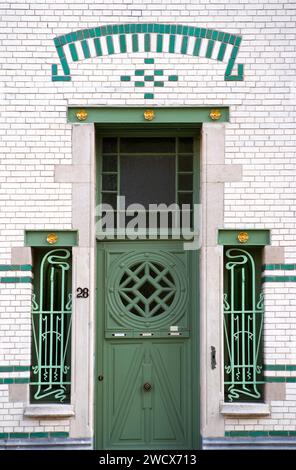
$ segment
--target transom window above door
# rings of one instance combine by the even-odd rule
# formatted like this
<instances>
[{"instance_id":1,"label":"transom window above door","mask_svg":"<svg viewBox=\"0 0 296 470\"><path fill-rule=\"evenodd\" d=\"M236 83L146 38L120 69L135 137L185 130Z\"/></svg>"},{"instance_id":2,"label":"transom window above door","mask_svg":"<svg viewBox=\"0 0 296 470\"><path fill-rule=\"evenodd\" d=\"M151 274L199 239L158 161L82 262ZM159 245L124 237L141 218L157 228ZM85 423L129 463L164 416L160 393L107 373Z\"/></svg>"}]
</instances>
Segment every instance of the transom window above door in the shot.
<instances>
[{"instance_id":1,"label":"transom window above door","mask_svg":"<svg viewBox=\"0 0 296 470\"><path fill-rule=\"evenodd\" d=\"M134 203L141 204L148 210L150 204L164 204L169 205L173 203L181 204L188 204L192 207L193 201L194 177L194 137L106 137L101 140L101 186L100 190L102 203L107 203L116 209L117 196L125 196L127 206Z\"/></svg>"}]
</instances>

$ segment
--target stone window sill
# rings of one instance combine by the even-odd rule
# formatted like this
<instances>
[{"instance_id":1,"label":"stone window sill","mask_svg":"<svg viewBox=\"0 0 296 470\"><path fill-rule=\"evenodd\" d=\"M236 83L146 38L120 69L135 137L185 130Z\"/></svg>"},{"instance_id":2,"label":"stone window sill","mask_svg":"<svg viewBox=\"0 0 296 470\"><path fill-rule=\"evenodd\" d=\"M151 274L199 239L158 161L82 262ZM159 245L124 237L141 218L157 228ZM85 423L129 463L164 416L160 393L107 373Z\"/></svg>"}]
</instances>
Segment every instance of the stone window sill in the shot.
<instances>
[{"instance_id":1,"label":"stone window sill","mask_svg":"<svg viewBox=\"0 0 296 470\"><path fill-rule=\"evenodd\" d=\"M37 417L46 418L68 418L74 416L74 407L71 405L54 405L56 404L51 405L47 404L41 405L36 405L30 404L25 407L24 412L24 416L34 418L39 418Z\"/></svg>"},{"instance_id":2,"label":"stone window sill","mask_svg":"<svg viewBox=\"0 0 296 470\"><path fill-rule=\"evenodd\" d=\"M270 415L270 405L265 403L222 403L220 409L220 413L225 416L234 417L245 417L245 418L257 416L266 416Z\"/></svg>"}]
</instances>

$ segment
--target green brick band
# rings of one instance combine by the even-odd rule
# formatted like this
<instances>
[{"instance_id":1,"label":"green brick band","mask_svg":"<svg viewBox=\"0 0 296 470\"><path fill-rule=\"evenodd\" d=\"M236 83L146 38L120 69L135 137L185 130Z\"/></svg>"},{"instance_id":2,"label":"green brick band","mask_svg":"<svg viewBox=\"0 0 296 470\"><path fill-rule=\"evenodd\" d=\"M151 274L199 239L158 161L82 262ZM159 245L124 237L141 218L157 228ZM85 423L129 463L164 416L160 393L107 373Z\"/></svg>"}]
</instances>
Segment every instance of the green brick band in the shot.
<instances>
[{"instance_id":1,"label":"green brick band","mask_svg":"<svg viewBox=\"0 0 296 470\"><path fill-rule=\"evenodd\" d=\"M262 268L263 271L276 270L295 270L296 272L296 264L264 264Z\"/></svg>"},{"instance_id":2,"label":"green brick band","mask_svg":"<svg viewBox=\"0 0 296 470\"><path fill-rule=\"evenodd\" d=\"M32 278L30 277L12 277L6 276L4 277L0 277L0 283L32 283Z\"/></svg>"},{"instance_id":3,"label":"green brick band","mask_svg":"<svg viewBox=\"0 0 296 470\"><path fill-rule=\"evenodd\" d=\"M70 433L66 432L29 432L31 433L25 432L18 432L12 433L14 432L10 433L0 433L0 439L21 439L26 438L30 439L39 438L44 438L48 439L53 438L68 438Z\"/></svg>"},{"instance_id":4,"label":"green brick band","mask_svg":"<svg viewBox=\"0 0 296 470\"><path fill-rule=\"evenodd\" d=\"M270 430L272 431L226 431L225 433L225 437L264 437L262 436L269 437L283 436L290 437L295 437L296 435L296 431L294 430L280 431L276 431Z\"/></svg>"},{"instance_id":5,"label":"green brick band","mask_svg":"<svg viewBox=\"0 0 296 470\"><path fill-rule=\"evenodd\" d=\"M22 384L26 383L29 384L30 382L30 378L26 377L22 377L14 378L13 377L9 378L1 378L0 376L0 385L7 384Z\"/></svg>"},{"instance_id":6,"label":"green brick band","mask_svg":"<svg viewBox=\"0 0 296 470\"><path fill-rule=\"evenodd\" d=\"M262 279L262 283L270 282L274 283L275 282L296 282L296 276L263 276Z\"/></svg>"},{"instance_id":7,"label":"green brick band","mask_svg":"<svg viewBox=\"0 0 296 470\"><path fill-rule=\"evenodd\" d=\"M5 372L22 372L29 371L31 370L31 366L0 366L0 373Z\"/></svg>"},{"instance_id":8,"label":"green brick band","mask_svg":"<svg viewBox=\"0 0 296 470\"><path fill-rule=\"evenodd\" d=\"M31 271L32 269L32 265L27 264L23 265L8 265L2 264L4 265L0 265L0 271Z\"/></svg>"}]
</instances>

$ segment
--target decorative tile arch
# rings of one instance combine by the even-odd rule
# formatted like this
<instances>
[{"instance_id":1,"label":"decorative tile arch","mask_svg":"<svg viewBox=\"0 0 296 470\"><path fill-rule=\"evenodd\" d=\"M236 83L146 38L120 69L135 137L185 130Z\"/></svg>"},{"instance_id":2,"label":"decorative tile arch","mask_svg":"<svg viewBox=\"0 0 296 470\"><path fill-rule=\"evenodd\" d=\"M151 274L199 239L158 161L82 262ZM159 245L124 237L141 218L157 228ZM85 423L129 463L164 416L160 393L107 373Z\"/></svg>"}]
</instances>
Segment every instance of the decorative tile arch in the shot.
<instances>
[{"instance_id":1,"label":"decorative tile arch","mask_svg":"<svg viewBox=\"0 0 296 470\"><path fill-rule=\"evenodd\" d=\"M196 27L192 26L154 23L131 23L127 24L107 25L77 31L56 37L54 42L64 74L58 75L58 64L52 64L52 81L71 81L70 63L94 57L123 53L152 52L174 54L181 54L217 60L226 64L226 69L224 77L226 81L234 81L243 80L243 64L235 64L242 37L237 35L211 29Z\"/></svg>"}]
</instances>

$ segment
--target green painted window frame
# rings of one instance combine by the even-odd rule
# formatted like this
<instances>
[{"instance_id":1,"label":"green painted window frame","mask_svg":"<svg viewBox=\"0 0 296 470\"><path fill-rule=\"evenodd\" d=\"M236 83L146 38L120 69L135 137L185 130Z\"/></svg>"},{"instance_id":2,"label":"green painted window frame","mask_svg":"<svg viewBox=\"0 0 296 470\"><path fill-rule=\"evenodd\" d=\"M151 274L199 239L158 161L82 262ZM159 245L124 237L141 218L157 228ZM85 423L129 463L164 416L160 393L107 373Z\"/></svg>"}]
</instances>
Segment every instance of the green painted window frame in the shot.
<instances>
[{"instance_id":1,"label":"green painted window frame","mask_svg":"<svg viewBox=\"0 0 296 470\"><path fill-rule=\"evenodd\" d=\"M33 249L33 274L34 272L32 303L32 332L31 355L32 360L30 390L30 402L36 404L61 404L70 403L71 399L71 334L72 312L72 247L49 247L38 246Z\"/></svg>"},{"instance_id":2,"label":"green painted window frame","mask_svg":"<svg viewBox=\"0 0 296 470\"><path fill-rule=\"evenodd\" d=\"M224 335L224 392L225 402L246 402L255 401L260 402L264 401L264 378L263 347L264 304L263 300L261 274L262 270L263 246L240 246L234 245L230 246L224 245L224 292L223 313Z\"/></svg>"}]
</instances>

